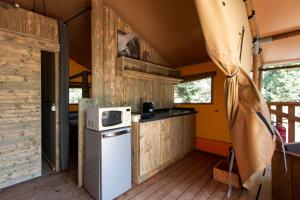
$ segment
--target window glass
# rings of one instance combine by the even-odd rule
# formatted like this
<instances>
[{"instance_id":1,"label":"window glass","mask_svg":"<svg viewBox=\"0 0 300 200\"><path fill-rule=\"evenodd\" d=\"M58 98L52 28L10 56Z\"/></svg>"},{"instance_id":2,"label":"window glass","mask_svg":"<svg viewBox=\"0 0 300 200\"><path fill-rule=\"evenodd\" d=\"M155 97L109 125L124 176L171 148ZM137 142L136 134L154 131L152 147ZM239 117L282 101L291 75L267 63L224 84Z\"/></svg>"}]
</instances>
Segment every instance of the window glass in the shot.
<instances>
[{"instance_id":1,"label":"window glass","mask_svg":"<svg viewBox=\"0 0 300 200\"><path fill-rule=\"evenodd\" d=\"M294 69L284 69L265 71L263 73L264 78L263 79L263 84L262 93L265 99L270 102L299 102L300 100L300 68L296 68Z\"/></svg>"},{"instance_id":2,"label":"window glass","mask_svg":"<svg viewBox=\"0 0 300 200\"><path fill-rule=\"evenodd\" d=\"M212 101L212 79L213 78L210 77L206 78L194 81L180 83L175 85L174 90L174 103L211 103Z\"/></svg>"},{"instance_id":3,"label":"window glass","mask_svg":"<svg viewBox=\"0 0 300 200\"><path fill-rule=\"evenodd\" d=\"M80 98L81 99L82 97L82 88L69 88L69 104L78 104Z\"/></svg>"}]
</instances>

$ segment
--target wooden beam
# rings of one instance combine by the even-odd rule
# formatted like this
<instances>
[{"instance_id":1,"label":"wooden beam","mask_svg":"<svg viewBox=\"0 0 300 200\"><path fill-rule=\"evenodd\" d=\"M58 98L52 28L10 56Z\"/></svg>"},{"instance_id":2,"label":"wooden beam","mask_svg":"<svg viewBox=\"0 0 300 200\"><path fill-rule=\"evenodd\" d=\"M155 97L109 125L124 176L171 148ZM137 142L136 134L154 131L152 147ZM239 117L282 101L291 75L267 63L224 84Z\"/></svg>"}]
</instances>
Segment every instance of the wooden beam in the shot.
<instances>
[{"instance_id":1,"label":"wooden beam","mask_svg":"<svg viewBox=\"0 0 300 200\"><path fill-rule=\"evenodd\" d=\"M216 75L216 71L211 71L213 72L209 72L194 74L192 75L182 76L182 80L183 78L185 82L192 81L193 81L206 78L211 77L215 77Z\"/></svg>"},{"instance_id":2,"label":"wooden beam","mask_svg":"<svg viewBox=\"0 0 300 200\"><path fill-rule=\"evenodd\" d=\"M290 105L289 107L288 105L288 141L289 143L294 142L295 142L295 120L291 118L294 118L295 116L295 106Z\"/></svg>"},{"instance_id":3,"label":"wooden beam","mask_svg":"<svg viewBox=\"0 0 300 200\"><path fill-rule=\"evenodd\" d=\"M276 115L276 122L282 124L283 118L282 120L282 116L278 115L277 117ZM280 105L278 105L276 106L276 110L278 113L282 113L282 108L284 108Z\"/></svg>"},{"instance_id":4,"label":"wooden beam","mask_svg":"<svg viewBox=\"0 0 300 200\"><path fill-rule=\"evenodd\" d=\"M84 98L79 100L78 109L78 186L81 187L83 186L84 182L84 132L86 125L86 110L90 107L92 106L92 100L90 99Z\"/></svg>"},{"instance_id":5,"label":"wooden beam","mask_svg":"<svg viewBox=\"0 0 300 200\"><path fill-rule=\"evenodd\" d=\"M253 81L258 88L260 88L261 82L259 82L259 68L260 70L263 66L263 59L261 53L259 49L260 49L259 43L255 42L254 43L253 64ZM255 41L256 38L260 38L259 31L257 23L254 9L252 0L246 0L245 3L246 9L248 16L251 33L253 41Z\"/></svg>"},{"instance_id":6,"label":"wooden beam","mask_svg":"<svg viewBox=\"0 0 300 200\"><path fill-rule=\"evenodd\" d=\"M288 106L289 105L300 106L300 102L267 102L267 104L271 106L272 105L277 105Z\"/></svg>"},{"instance_id":7,"label":"wooden beam","mask_svg":"<svg viewBox=\"0 0 300 200\"><path fill-rule=\"evenodd\" d=\"M104 41L103 18L103 11L104 9L103 0L92 0L91 3L92 7L91 18L91 29L92 51L92 71L93 75L92 84L92 96L95 104L103 107L104 97L104 62L103 45Z\"/></svg>"},{"instance_id":8,"label":"wooden beam","mask_svg":"<svg viewBox=\"0 0 300 200\"><path fill-rule=\"evenodd\" d=\"M175 78L152 74L141 72L130 70L124 70L123 72L123 76L126 77L136 78L141 79L154 80L173 83L178 83L184 81L181 79Z\"/></svg>"},{"instance_id":9,"label":"wooden beam","mask_svg":"<svg viewBox=\"0 0 300 200\"><path fill-rule=\"evenodd\" d=\"M296 29L298 30L295 30L287 32L281 33L274 35L261 38L260 37L260 41L261 43L279 40L287 38L296 36L300 35L300 29Z\"/></svg>"},{"instance_id":10,"label":"wooden beam","mask_svg":"<svg viewBox=\"0 0 300 200\"><path fill-rule=\"evenodd\" d=\"M290 116L290 115L285 113L279 112L275 110L270 109L270 113L275 115L278 116L285 118L289 119L287 120L292 120L298 122L300 122L300 117L294 116Z\"/></svg>"},{"instance_id":11,"label":"wooden beam","mask_svg":"<svg viewBox=\"0 0 300 200\"><path fill-rule=\"evenodd\" d=\"M278 70L289 69L293 69L300 68L300 65L294 65L290 66L283 66L279 67L265 68L260 69L261 71L265 71Z\"/></svg>"}]
</instances>

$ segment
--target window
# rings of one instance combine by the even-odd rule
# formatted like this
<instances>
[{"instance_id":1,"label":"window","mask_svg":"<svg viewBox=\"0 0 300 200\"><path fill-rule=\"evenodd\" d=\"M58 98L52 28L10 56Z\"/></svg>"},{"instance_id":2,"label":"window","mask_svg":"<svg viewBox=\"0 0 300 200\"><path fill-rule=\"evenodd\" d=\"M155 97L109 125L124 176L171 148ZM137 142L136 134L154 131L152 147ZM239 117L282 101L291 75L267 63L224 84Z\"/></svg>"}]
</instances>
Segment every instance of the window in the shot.
<instances>
[{"instance_id":1,"label":"window","mask_svg":"<svg viewBox=\"0 0 300 200\"><path fill-rule=\"evenodd\" d=\"M78 104L80 98L81 99L82 97L82 88L69 88L69 104Z\"/></svg>"},{"instance_id":2,"label":"window","mask_svg":"<svg viewBox=\"0 0 300 200\"><path fill-rule=\"evenodd\" d=\"M174 90L174 103L212 103L212 83L213 79L210 75L210 77L203 78L198 80L189 81L181 83L175 85Z\"/></svg>"},{"instance_id":3,"label":"window","mask_svg":"<svg viewBox=\"0 0 300 200\"><path fill-rule=\"evenodd\" d=\"M267 101L274 102L299 102L300 100L300 68L294 68L288 69L290 68L282 69L278 68L274 69L270 68L269 69L265 69L265 71L263 71L263 84L262 93L264 97Z\"/></svg>"}]
</instances>

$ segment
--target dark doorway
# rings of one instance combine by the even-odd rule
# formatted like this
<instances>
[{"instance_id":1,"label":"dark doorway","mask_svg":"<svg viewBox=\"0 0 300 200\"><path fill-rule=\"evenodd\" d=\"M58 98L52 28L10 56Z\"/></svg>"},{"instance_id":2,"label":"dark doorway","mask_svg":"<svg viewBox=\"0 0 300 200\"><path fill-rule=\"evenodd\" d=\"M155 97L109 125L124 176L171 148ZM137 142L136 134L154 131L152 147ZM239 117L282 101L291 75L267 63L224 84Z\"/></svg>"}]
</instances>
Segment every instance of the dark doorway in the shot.
<instances>
[{"instance_id":1,"label":"dark doorway","mask_svg":"<svg viewBox=\"0 0 300 200\"><path fill-rule=\"evenodd\" d=\"M55 54L51 52L41 51L41 88L42 110L42 140L42 174L45 174L51 172L55 169L55 163L56 159L55 152L55 110L56 110L55 105Z\"/></svg>"}]
</instances>

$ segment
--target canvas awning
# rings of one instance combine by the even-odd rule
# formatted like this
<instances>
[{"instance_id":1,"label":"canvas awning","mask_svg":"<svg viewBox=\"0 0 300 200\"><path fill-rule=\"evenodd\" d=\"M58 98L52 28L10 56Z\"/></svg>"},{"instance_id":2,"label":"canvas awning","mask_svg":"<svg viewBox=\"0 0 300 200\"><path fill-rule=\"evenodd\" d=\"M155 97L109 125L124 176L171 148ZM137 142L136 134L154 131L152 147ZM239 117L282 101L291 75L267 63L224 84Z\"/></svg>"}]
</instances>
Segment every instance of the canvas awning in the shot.
<instances>
[{"instance_id":1,"label":"canvas awning","mask_svg":"<svg viewBox=\"0 0 300 200\"><path fill-rule=\"evenodd\" d=\"M270 125L270 115L265 101L249 76L252 66L252 41L246 9L243 1L237 0L225 0L221 1L217 0L195 0L202 28L205 38L207 51L210 57L221 70L227 78L224 85L225 104L227 112L227 118L230 130L231 138L243 186L249 189L253 182L252 179L267 166L271 164L271 160L275 147L273 132Z\"/></svg>"}]
</instances>

